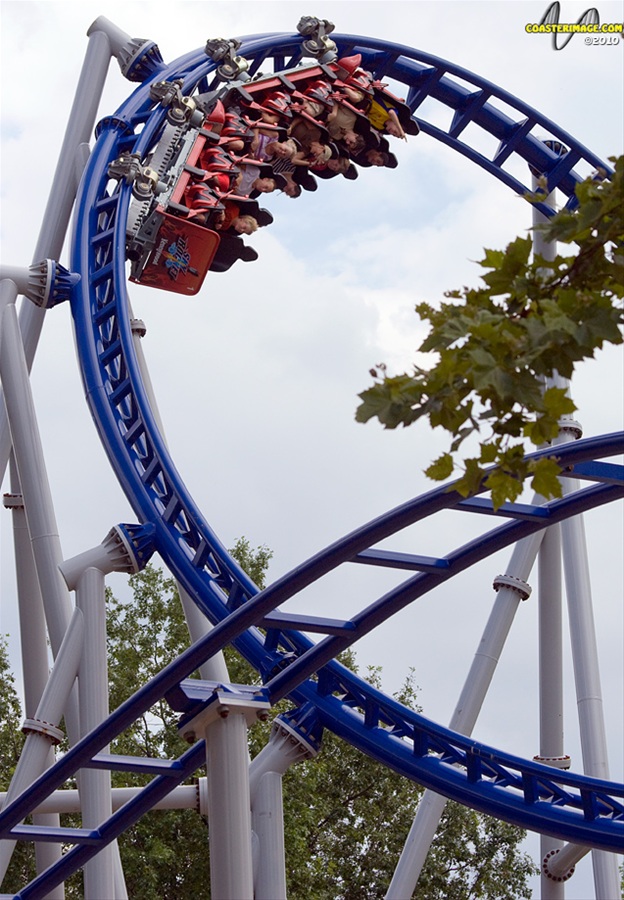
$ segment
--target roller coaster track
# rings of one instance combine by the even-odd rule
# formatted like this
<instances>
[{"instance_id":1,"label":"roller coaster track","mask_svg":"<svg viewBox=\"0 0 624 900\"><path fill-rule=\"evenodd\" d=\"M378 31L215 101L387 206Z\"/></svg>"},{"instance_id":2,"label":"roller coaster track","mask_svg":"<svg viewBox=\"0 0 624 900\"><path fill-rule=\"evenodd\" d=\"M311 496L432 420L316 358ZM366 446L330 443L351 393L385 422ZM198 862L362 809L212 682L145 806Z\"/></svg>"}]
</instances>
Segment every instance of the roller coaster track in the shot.
<instances>
[{"instance_id":1,"label":"roller coaster track","mask_svg":"<svg viewBox=\"0 0 624 900\"><path fill-rule=\"evenodd\" d=\"M209 700L215 685L187 680L196 667L231 641L261 675L264 686L258 691L273 703L288 695L300 708L291 715L296 727L311 734L325 726L381 762L441 794L522 827L616 853L624 842L624 788L614 783L560 771L514 757L439 726L384 695L335 661L336 655L410 603L478 561L550 525L624 496L624 470L604 460L624 451L624 436L620 433L575 442L556 448L567 475L583 482L582 489L545 505L506 504L496 512L485 496L464 499L448 484L406 503L347 535L261 592L227 552L195 504L175 468L152 413L135 354L126 287L125 230L131 187L109 180L108 165L123 152L147 155L158 140L166 112L149 98L150 81L183 78L185 91L211 89L215 64L200 50L167 65L153 59L146 67L145 80L115 114L100 123L77 203L71 268L82 276L72 300L79 358L87 400L106 453L142 528L133 531L137 556L155 549L215 628L117 709L0 814L0 836L27 839L47 836L41 828L19 824L38 803L84 766L153 773L153 782L97 830L62 829L63 841L77 845L58 863L16 895L37 898L83 864L201 765L205 754L200 741L178 760L144 760L104 755L101 750L162 696L189 719ZM341 54L362 53L363 65L379 78L397 81L407 86L407 103L417 117L422 132L465 155L522 196L530 190L505 164L520 160L545 174L548 191L558 188L573 207L575 185L591 171L610 168L549 120L493 85L445 61L402 46L357 36L333 35ZM408 578L347 622L282 612L280 605L338 566L352 562L407 570ZM375 550L379 542L444 509L494 517L495 527L439 559ZM289 69L301 60L301 36L273 34L242 39L240 54L253 61L251 72ZM498 139L498 150L486 158L468 139L470 124ZM446 107L453 114L447 131L424 116L425 100ZM568 152L562 157L544 144L544 138L564 144ZM324 635L315 644L303 632ZM546 201L539 206L547 216L553 213Z\"/></svg>"}]
</instances>

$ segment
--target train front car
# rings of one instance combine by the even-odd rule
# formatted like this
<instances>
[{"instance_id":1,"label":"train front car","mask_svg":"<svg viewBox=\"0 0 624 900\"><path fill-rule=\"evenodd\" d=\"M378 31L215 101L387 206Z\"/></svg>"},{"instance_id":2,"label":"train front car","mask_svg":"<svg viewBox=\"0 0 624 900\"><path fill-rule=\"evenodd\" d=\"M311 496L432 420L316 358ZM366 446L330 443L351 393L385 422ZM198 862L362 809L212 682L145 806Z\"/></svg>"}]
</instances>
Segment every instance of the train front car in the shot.
<instances>
[{"instance_id":1,"label":"train front car","mask_svg":"<svg viewBox=\"0 0 624 900\"><path fill-rule=\"evenodd\" d=\"M197 108L195 102L181 96L178 83L163 83L154 85L152 95L168 105L168 118L159 141L150 156L143 162L132 156L116 160L109 169L111 177L122 177L132 180L133 201L130 206L127 224L127 257L130 262L130 281L187 295L197 294L219 246L220 236L189 218L190 211L181 201L192 177L193 168L205 146L218 143L218 134L210 129L204 113Z\"/></svg>"},{"instance_id":2,"label":"train front car","mask_svg":"<svg viewBox=\"0 0 624 900\"><path fill-rule=\"evenodd\" d=\"M397 159L390 151L387 136L402 137L419 131L406 106L361 66L361 55L303 64L284 71L248 78L245 59L233 56L230 65L222 65L221 83L214 90L183 97L181 81L155 83L149 95L167 108L167 121L154 149L144 161L131 154L114 161L109 170L111 177L131 181L133 197L127 222L127 254L132 282L189 295L198 293L208 271L224 272L236 262L257 260L257 252L241 238L274 221L270 212L259 207L256 198L279 189L295 198L305 190L317 190L317 180L342 176L355 180L359 166L397 166ZM205 51L214 57L224 52L231 56L238 46L237 41L209 41Z\"/></svg>"}]
</instances>

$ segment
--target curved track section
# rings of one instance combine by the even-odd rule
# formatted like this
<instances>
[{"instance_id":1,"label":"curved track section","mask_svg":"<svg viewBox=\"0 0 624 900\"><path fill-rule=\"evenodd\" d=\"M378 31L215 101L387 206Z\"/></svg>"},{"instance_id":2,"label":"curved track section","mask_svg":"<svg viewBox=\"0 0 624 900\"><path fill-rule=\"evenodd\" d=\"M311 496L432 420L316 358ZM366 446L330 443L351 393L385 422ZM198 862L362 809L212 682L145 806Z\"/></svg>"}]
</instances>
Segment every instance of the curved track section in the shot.
<instances>
[{"instance_id":1,"label":"curved track section","mask_svg":"<svg viewBox=\"0 0 624 900\"><path fill-rule=\"evenodd\" d=\"M76 227L73 268L84 274L82 298L74 307L82 369L89 401L109 458L140 521L155 525L157 550L199 606L215 624L238 618L230 613L239 608L240 622L231 631L237 646L262 675L274 700L285 694L318 701L316 681L303 686L313 673L330 664L329 683L358 685L347 692L365 698L368 688L349 677L332 660L342 649L431 587L487 554L558 518L612 497L620 488L603 484L558 505L552 505L548 514L526 511L524 520L507 525L458 552L452 561L418 575L348 623L322 622L269 614L301 586L301 576L292 578L284 594L277 589L265 593L262 602L252 603L256 588L228 555L193 502L168 455L149 408L134 355L125 284L124 243L130 188L112 189L106 173L111 160L126 150L145 156L158 137L164 118L163 109L153 107L147 83L103 126L84 181L84 191ZM548 173L548 186L573 198L575 184L583 177L572 168L580 159L592 167L605 167L600 160L535 111L486 82L450 64L405 48L351 36L336 36L341 53L362 53L363 63L378 78L395 79L408 87L407 103L415 110L429 100L454 110L448 133L419 117L420 129L479 163L519 193L527 193L528 186L512 178L503 166L511 157L520 158L528 176L527 163ZM253 61L251 72L265 69L270 57L277 72L300 61L301 37L271 35L242 41L240 53ZM211 87L212 61L199 51L157 73L159 79L183 78L185 92ZM496 137L500 146L491 161L461 139L470 123ZM420 518L442 507L457 505L460 498L435 490L425 502L415 504L405 519ZM570 148L563 158L555 157L533 131L541 129ZM391 758L383 739L368 739L366 749L390 764ZM297 629L332 634L316 646ZM323 715L324 723L332 728L342 720L339 710ZM385 535L381 526L361 549L368 549ZM391 514L384 526L395 532L401 515ZM298 659L279 674L294 653ZM614 443L596 454L613 452ZM266 639L256 627L268 627ZM349 548L349 559L360 551ZM144 126L135 139L137 124ZM410 765L400 766L409 775Z\"/></svg>"},{"instance_id":2,"label":"curved track section","mask_svg":"<svg viewBox=\"0 0 624 900\"><path fill-rule=\"evenodd\" d=\"M465 501L446 485L407 503L346 536L261 593L229 555L196 506L170 458L149 405L134 350L126 289L125 230L131 188L109 181L108 165L123 153L149 154L163 127L165 112L150 100L147 80L114 115L100 123L97 142L83 179L75 225L72 269L83 277L72 301L80 362L88 402L108 457L140 523L154 526L156 549L172 572L216 627L102 723L0 815L0 830L5 835L36 837L34 828L17 825L38 802L84 765L129 768L128 763L97 755L118 734L164 694L183 713L190 715L207 699L184 681L204 660L232 641L262 675L266 696L273 701L287 695L301 706L301 723L307 715L396 770L453 799L526 828L611 851L619 850L624 834L624 789L617 785L557 771L513 757L451 732L400 706L334 661L335 655L427 591L490 554L556 522L624 496L623 468L597 461L624 451L623 434L576 442L558 450L571 475L589 483L583 490L543 506L508 504L495 513L488 499L477 497ZM362 53L363 65L379 77L406 85L408 103L424 132L476 162L520 195L530 190L512 171L518 160L547 174L548 191L559 188L573 206L575 185L594 170L609 167L551 122L500 89L449 63L408 48L355 36L333 35L341 54ZM383 565L412 572L408 579L347 622L284 614L277 607L344 561ZM18 896L33 897L80 866L202 763L199 744L177 761L133 763L134 770L152 771L157 777L142 795L93 832L66 831L66 840L77 845L44 881L37 879ZM380 552L375 544L417 521L447 508L495 516L498 524L479 538L437 559ZM301 59L301 36L266 35L242 40L240 54L253 60L251 73L272 63L275 72L296 65ZM214 63L198 50L168 66L154 65L151 80L182 79L184 92L211 89ZM424 115L426 100L452 110L450 127L444 131ZM486 158L467 137L481 130L498 139L497 153ZM543 143L544 137L565 143L569 153L558 158ZM326 635L314 644L303 632ZM541 203L546 216L554 211Z\"/></svg>"},{"instance_id":3,"label":"curved track section","mask_svg":"<svg viewBox=\"0 0 624 900\"><path fill-rule=\"evenodd\" d=\"M208 636L199 641L110 715L108 719L82 740L0 814L0 835L25 839L46 837L41 829L17 824L40 802L84 766L147 773L155 776L149 786L96 830L63 829L63 841L77 845L57 864L21 891L18 897L38 898L88 861L105 844L115 839L202 764L206 755L201 741L177 760L145 760L109 756L102 752L106 745L165 695L173 707L192 717L212 695L213 685L186 679L201 663L250 626L264 625L269 643L282 639L301 656L265 684L264 695L274 701L288 693L301 706L292 724L307 736L323 725L397 771L446 796L517 825L617 853L624 835L624 786L562 772L506 754L436 724L394 701L329 659L405 605L481 559L547 526L624 496L624 469L594 460L624 452L624 437L621 433L573 443L560 449L560 458L570 475L590 482L590 486L546 506L508 505L498 512L512 520L438 559L382 553L371 548L375 543L443 509L494 514L490 503L477 497L464 501L446 485L388 512L328 547L223 619ZM380 563L418 572L349 622L328 622L299 616L299 627L332 635L316 645L286 627L296 624L280 613L271 614L277 606L344 562ZM316 681L305 677L312 671L319 672Z\"/></svg>"},{"instance_id":4,"label":"curved track section","mask_svg":"<svg viewBox=\"0 0 624 900\"><path fill-rule=\"evenodd\" d=\"M89 289L76 313L78 334L90 338L80 342L84 376L90 401L110 458L141 521L151 521L157 528L157 549L200 607L215 622L223 620L232 609L249 602L256 590L243 573L233 564L191 500L169 459L146 402L132 347L125 290L124 243L129 190L106 194L106 170L111 159L128 148L145 156L158 133L164 113L155 108L136 142L130 144L137 117L142 122L147 111L140 99L148 93L144 87L117 114L114 121L101 135L84 183L93 195L85 197L77 228L75 269L89 272ZM529 189L518 181L511 182L502 164L514 154L545 171L550 165L549 190L556 186L571 197L579 177L571 168L581 157L594 167L602 163L534 111L465 71L408 49L353 37L336 38L342 53L362 53L363 63L378 78L394 78L409 86L408 103L414 109L430 98L455 110L450 128L443 139L521 193ZM335 631L334 636L316 646L294 631L287 618L275 619L266 640L255 630L237 636L238 647L266 678L283 664L286 654L293 653L301 659L268 683L275 696L290 692L344 648L415 596L401 587L391 601L388 596L350 623L295 622L306 629ZM299 60L300 39L271 36L242 43L240 53L254 58L252 72L264 66L272 55L274 70L290 67ZM208 88L211 62L201 53L187 71L188 59L160 74L158 78L183 77L186 92L198 84ZM471 122L499 138L500 147L494 159L488 161L459 139ZM549 160L550 151L530 132L537 127L548 129L549 134L571 147L563 162ZM419 593L451 573L451 565L418 577ZM516 121L495 107L495 100L517 110ZM442 140L440 130L420 118L421 129ZM479 553L463 551L464 568ZM524 528L518 524L500 532L511 533L520 534ZM287 599L276 595L275 606ZM255 619L254 625L271 623Z\"/></svg>"},{"instance_id":5,"label":"curved track section","mask_svg":"<svg viewBox=\"0 0 624 900\"><path fill-rule=\"evenodd\" d=\"M130 197L130 188L109 182L108 165L124 151L146 156L157 140L166 114L149 99L148 81L113 116L100 123L98 140L85 175L75 229L72 268L83 275L80 294L73 305L85 389L97 426L112 465L140 521L153 523L157 530L156 545L194 599L214 623L255 593L256 589L223 548L190 497L176 471L155 424L142 383L132 342L125 282L125 225ZM336 40L342 53L358 52L377 78L394 78L409 87L408 104L415 109L429 98L455 111L448 134L420 117L421 129L463 153L524 195L530 188L507 175L502 166L512 155L548 174L548 190L559 189L572 199L575 185L583 176L572 169L579 159L595 169L606 165L540 114L481 79L449 63L407 48L358 37L337 35ZM295 65L302 58L300 36L269 35L242 40L241 54L253 60L251 74L271 60L275 71ZM153 80L183 79L185 91L208 88L214 63L200 50L156 71ZM497 137L502 144L492 161L459 139L470 122ZM544 128L549 137L566 143L570 150L564 157L555 156L531 131ZM254 659L261 671L271 661ZM506 104L506 112L499 111L492 101ZM512 108L517 118L508 116Z\"/></svg>"}]
</instances>

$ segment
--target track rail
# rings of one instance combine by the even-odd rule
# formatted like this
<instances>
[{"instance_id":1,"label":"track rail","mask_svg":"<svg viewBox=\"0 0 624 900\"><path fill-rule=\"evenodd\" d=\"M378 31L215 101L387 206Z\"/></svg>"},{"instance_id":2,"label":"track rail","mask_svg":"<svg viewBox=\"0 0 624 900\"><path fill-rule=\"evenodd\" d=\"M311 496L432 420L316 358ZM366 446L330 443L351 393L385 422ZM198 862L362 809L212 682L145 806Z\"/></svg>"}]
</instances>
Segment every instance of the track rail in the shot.
<instances>
[{"instance_id":1,"label":"track rail","mask_svg":"<svg viewBox=\"0 0 624 900\"><path fill-rule=\"evenodd\" d=\"M37 828L17 825L39 802L83 766L127 767L130 763L99 756L103 747L165 694L175 708L189 715L205 700L185 680L204 660L231 641L261 674L266 696L274 702L287 694L307 712L314 709L318 722L396 770L449 797L523 827L615 852L624 840L624 789L618 785L553 770L496 750L452 732L399 705L335 662L335 655L414 600L491 553L553 523L624 496L623 468L597 461L624 451L624 435L609 435L557 448L571 474L590 484L575 494L542 506L508 504L495 513L486 497L466 501L446 485L411 501L346 536L262 592L233 561L197 507L176 470L152 414L135 355L126 289L125 232L131 188L109 181L108 164L125 151L146 155L158 140L165 113L149 99L149 79L113 115L99 124L97 141L84 176L77 206L71 268L83 277L72 301L80 364L87 399L108 458L140 523L154 525L154 544L168 567L216 628L140 690L62 758L22 796L0 814L0 834L25 839L38 836ZM505 166L519 159L546 174L548 191L558 188L573 206L575 185L591 170L609 170L606 164L543 116L493 85L445 61L402 46L356 36L332 35L343 54L362 53L364 65L378 77L401 82L423 133L456 150L523 196L530 188ZM405 581L347 622L288 615L278 609L286 600L339 565L351 561L404 568L412 573ZM53 838L77 844L56 866L17 895L36 898L80 866L202 763L202 752L195 747L177 761L134 761L134 770L161 772L142 795L93 832L63 829ZM375 544L415 522L447 509L494 515L498 525L468 544L436 559L377 552ZM301 37L275 34L242 39L240 54L253 60L252 73L271 63L276 72L300 61ZM212 85L214 64L199 50L167 66L154 65L150 80L183 79L186 93ZM426 115L425 100L452 110L451 123L445 131ZM498 139L497 153L487 158L471 139L479 129ZM564 143L569 152L561 158L543 144L544 137ZM316 645L302 631L325 634ZM545 202L539 206L547 216L554 212Z\"/></svg>"}]
</instances>

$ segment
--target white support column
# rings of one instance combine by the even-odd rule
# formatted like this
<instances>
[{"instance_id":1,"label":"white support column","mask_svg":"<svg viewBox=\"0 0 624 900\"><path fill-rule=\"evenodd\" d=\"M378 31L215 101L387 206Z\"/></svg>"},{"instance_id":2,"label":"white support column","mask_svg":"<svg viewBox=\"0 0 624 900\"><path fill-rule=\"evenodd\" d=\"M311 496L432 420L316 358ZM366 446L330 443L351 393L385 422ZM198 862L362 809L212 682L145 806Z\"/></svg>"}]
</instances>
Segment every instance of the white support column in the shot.
<instances>
[{"instance_id":1,"label":"white support column","mask_svg":"<svg viewBox=\"0 0 624 900\"><path fill-rule=\"evenodd\" d=\"M531 591L527 581L536 558L543 536L543 531L521 540L514 549L507 574L497 577L494 582L497 595L493 608L453 715L448 727L466 736L471 734L489 687L520 602L528 597ZM446 799L427 789L422 797L414 820L386 896L386 900L402 900L412 896L446 803Z\"/></svg>"},{"instance_id":2,"label":"white support column","mask_svg":"<svg viewBox=\"0 0 624 900\"><path fill-rule=\"evenodd\" d=\"M235 690L225 687L214 691L210 701L196 717L181 726L181 733L186 740L192 741L200 737L205 738L208 781L209 835L211 879L211 896L217 900L254 900L249 768L247 728L257 717L264 718L271 705L261 693L253 689Z\"/></svg>"},{"instance_id":3,"label":"white support column","mask_svg":"<svg viewBox=\"0 0 624 900\"><path fill-rule=\"evenodd\" d=\"M34 716L47 682L49 674L48 647L46 636L45 618L42 599L34 563L22 497L16 473L12 471L12 492L3 496L4 507L12 511L12 517L20 627L20 636L25 703L24 708L26 717Z\"/></svg>"},{"instance_id":4,"label":"white support column","mask_svg":"<svg viewBox=\"0 0 624 900\"><path fill-rule=\"evenodd\" d=\"M581 729L581 740L585 773L602 779L609 780L609 771L596 638L586 552L584 524L580 516L562 523L563 543L571 636L579 718Z\"/></svg>"},{"instance_id":5,"label":"white support column","mask_svg":"<svg viewBox=\"0 0 624 900\"><path fill-rule=\"evenodd\" d=\"M569 769L570 759L564 755L563 734L563 664L562 609L561 546L559 525L549 527L544 536L539 555L539 588L538 592L539 640L540 750L535 759L543 764ZM543 869L541 877L541 900L563 900L565 893L563 882L549 877ZM540 851L542 860L562 847L563 842L548 835L540 835Z\"/></svg>"},{"instance_id":6,"label":"white support column","mask_svg":"<svg viewBox=\"0 0 624 900\"><path fill-rule=\"evenodd\" d=\"M274 722L269 742L250 764L250 790L253 833L258 841L258 858L254 862L254 900L286 900L286 881L282 781L285 773L294 763L312 758L318 754L318 747L305 738L282 717L278 717Z\"/></svg>"},{"instance_id":7,"label":"white support column","mask_svg":"<svg viewBox=\"0 0 624 900\"><path fill-rule=\"evenodd\" d=\"M584 773L601 779L609 780L609 767L603 705L587 551L583 518L579 516L562 522L563 552L569 622ZM602 900L621 900L620 881L616 855L594 849L592 856L596 897ZM565 492L574 492L575 484L565 484Z\"/></svg>"},{"instance_id":8,"label":"white support column","mask_svg":"<svg viewBox=\"0 0 624 900\"><path fill-rule=\"evenodd\" d=\"M0 281L0 338L1 335L3 312L10 305L15 305L19 292L17 284L13 279L3 277ZM7 423L7 436L6 457L8 462L11 447L10 434ZM2 409L2 415L6 418L6 411L4 408L4 404L0 404L0 409ZM4 467L2 470L2 478L4 475Z\"/></svg>"},{"instance_id":9,"label":"white support column","mask_svg":"<svg viewBox=\"0 0 624 900\"><path fill-rule=\"evenodd\" d=\"M198 784L180 785L155 804L152 809L157 810L192 809L200 810L200 790L205 789L206 778L200 778ZM64 814L81 812L80 794L77 789L60 789L55 791L38 805L35 812L43 814L59 813ZM142 787L111 788L112 810L116 811L143 791ZM0 808L3 808L7 795L0 792Z\"/></svg>"},{"instance_id":10,"label":"white support column","mask_svg":"<svg viewBox=\"0 0 624 900\"><path fill-rule=\"evenodd\" d=\"M559 768L570 768L570 759L564 754L563 745L564 736L563 719L563 664L562 609L561 546L559 525L549 527L544 536L539 555L539 664L540 686L540 750L535 760L544 763L555 762Z\"/></svg>"},{"instance_id":11,"label":"white support column","mask_svg":"<svg viewBox=\"0 0 624 900\"><path fill-rule=\"evenodd\" d=\"M118 842L115 840L112 844L114 875L114 896L115 900L129 900L125 880L120 852Z\"/></svg>"},{"instance_id":12,"label":"white support column","mask_svg":"<svg viewBox=\"0 0 624 900\"><path fill-rule=\"evenodd\" d=\"M253 900L253 877L249 780L249 766L247 740L247 723L244 712L221 713L205 729L210 814L209 820L211 880L211 895L220 900Z\"/></svg>"},{"instance_id":13,"label":"white support column","mask_svg":"<svg viewBox=\"0 0 624 900\"><path fill-rule=\"evenodd\" d=\"M561 554L561 538L559 526L546 533L540 552L539 619L539 665L540 729L540 753L536 760L557 767L569 767L569 760L564 760L563 741L563 668ZM573 874L574 868L561 879L551 877L545 862L562 847L563 842L546 835L540 835L540 848L542 866L540 887L542 900L563 900L565 893L564 881ZM547 218L534 207L532 212L533 224L533 253L550 262L554 260L557 252L556 244L546 241L538 227L547 222ZM559 387L564 386L556 374L549 384ZM556 191L548 196L548 203L556 207ZM539 187L538 176L533 173L533 190L537 191Z\"/></svg>"},{"instance_id":14,"label":"white support column","mask_svg":"<svg viewBox=\"0 0 624 900\"><path fill-rule=\"evenodd\" d=\"M16 462L23 493L32 547L45 608L48 631L53 653L57 653L68 625L72 609L69 595L58 570L62 557L52 498L47 476L42 446L38 429L23 347L14 304L9 304L2 313L0 341L0 369Z\"/></svg>"},{"instance_id":15,"label":"white support column","mask_svg":"<svg viewBox=\"0 0 624 900\"><path fill-rule=\"evenodd\" d=\"M80 667L79 688L79 703L82 738L102 723L109 713L105 587L105 575L114 571L129 574L139 571L140 565L134 541L141 541L143 527L133 530L131 526L114 526L99 545L61 563L59 569L68 589L76 592L77 608L83 612L85 624L85 645ZM85 865L85 900L123 900L127 896L117 843L113 841ZM110 772L103 770L86 769L81 772L80 785L83 827L96 828L111 815L112 805Z\"/></svg>"},{"instance_id":16,"label":"white support column","mask_svg":"<svg viewBox=\"0 0 624 900\"><path fill-rule=\"evenodd\" d=\"M562 522L561 529L568 613L577 698L584 773L609 780L606 736L592 603L588 560L583 518L579 516ZM592 851L596 897L600 900L620 900L621 894L616 856L602 851ZM551 851L544 859L542 869L548 879L561 878L562 883L573 874L575 862L587 853L587 849L576 845L567 845L558 852ZM555 259L557 249L555 244L545 241L540 230L534 230L533 251L549 262ZM571 419L563 419L559 442L580 438L583 430ZM552 383L557 387L569 389L569 383L554 372ZM563 485L564 493L571 493L578 489L578 485L566 478ZM535 227L546 221L545 217L534 208L533 222ZM550 200L555 205L552 194Z\"/></svg>"},{"instance_id":17,"label":"white support column","mask_svg":"<svg viewBox=\"0 0 624 900\"><path fill-rule=\"evenodd\" d=\"M20 636L25 703L24 708L26 719L34 717L48 680L49 670L45 622L42 600L34 564L22 498L14 462L11 466L12 492L4 497L4 506L12 510L18 601L20 624ZM36 869L39 874L61 858L61 845L45 842L35 842ZM59 827L60 821L58 814L33 814L33 825ZM47 900L63 900L65 893L62 883L48 893ZM45 768L49 768L54 762L54 752L50 746Z\"/></svg>"},{"instance_id":18,"label":"white support column","mask_svg":"<svg viewBox=\"0 0 624 900\"><path fill-rule=\"evenodd\" d=\"M32 260L36 263L43 259L60 260L76 193L75 163L78 147L90 142L111 56L110 42L106 34L100 30L90 35L83 65L79 79L47 205ZM46 311L26 301L20 311L20 326L23 338L27 368L31 369ZM4 476L10 450L10 436L4 405L0 401L0 482Z\"/></svg>"},{"instance_id":19,"label":"white support column","mask_svg":"<svg viewBox=\"0 0 624 900\"><path fill-rule=\"evenodd\" d=\"M77 675L82 650L84 627L82 614L79 610L75 610L63 641L60 648L52 671L34 717L25 719L23 727L27 737L7 794L7 803L11 802L24 792L45 769L49 762L49 753L51 745L58 744L63 737L63 733L58 727L67 705L68 699ZM0 841L0 883L4 877L14 846L14 841Z\"/></svg>"},{"instance_id":20,"label":"white support column","mask_svg":"<svg viewBox=\"0 0 624 900\"><path fill-rule=\"evenodd\" d=\"M279 771L267 771L259 778L251 800L253 834L257 842L257 851L254 855L254 900L286 900L286 879L282 782L284 773Z\"/></svg>"},{"instance_id":21,"label":"white support column","mask_svg":"<svg viewBox=\"0 0 624 900\"><path fill-rule=\"evenodd\" d=\"M61 255L80 177L89 154L89 146L112 52L126 58L139 46L109 22L103 19L94 23L89 30L89 40L65 134L33 258L35 264L44 259L58 260ZM54 655L58 655L71 615L71 605L66 602L66 593L55 570L62 557L50 507L44 507L44 516L52 526L51 530L41 531L29 521L33 550L38 540L42 543L35 554L39 579L43 586L48 630ZM14 333L11 339L23 356L26 374L30 371L39 339L45 313L44 309L25 298L20 313L18 331L19 339ZM0 481L3 477L11 447L12 438L7 413L9 401L3 402L0 395ZM75 696L68 698L64 713L71 744L75 742L80 734ZM14 304L18 286L8 279L3 281L0 291L0 315L7 302ZM42 843L38 854L49 860L60 848L53 844ZM7 274L14 277L25 292L31 286L20 270L15 268ZM124 900L127 894L119 876L121 870L118 865L115 891L117 900ZM47 896L52 900L64 897L64 889L60 886ZM40 508L29 502L29 516L38 517ZM40 274L31 267L33 278L41 280ZM0 356L6 357L6 351L0 348ZM31 483L24 493L31 493ZM39 658L46 660L46 652Z\"/></svg>"},{"instance_id":22,"label":"white support column","mask_svg":"<svg viewBox=\"0 0 624 900\"><path fill-rule=\"evenodd\" d=\"M47 629L53 654L56 658L73 612L69 594L58 569L62 558L60 542L53 504L35 412L23 345L14 303L9 303L2 312L0 323L0 371L14 454L22 490L33 555L45 613ZM63 713L70 743L76 743L80 733L76 695L70 695Z\"/></svg>"},{"instance_id":23,"label":"white support column","mask_svg":"<svg viewBox=\"0 0 624 900\"><path fill-rule=\"evenodd\" d=\"M105 584L103 571L92 567L86 569L79 578L76 590L76 602L84 617L85 631L83 650L79 672L79 703L81 727L83 737L103 722L109 713L106 632ZM110 771L85 768L81 775L80 788L83 828L97 829L112 813ZM113 855L113 847L109 844L84 865L84 900L110 900L115 897ZM103 753L109 752L105 746Z\"/></svg>"}]
</instances>

